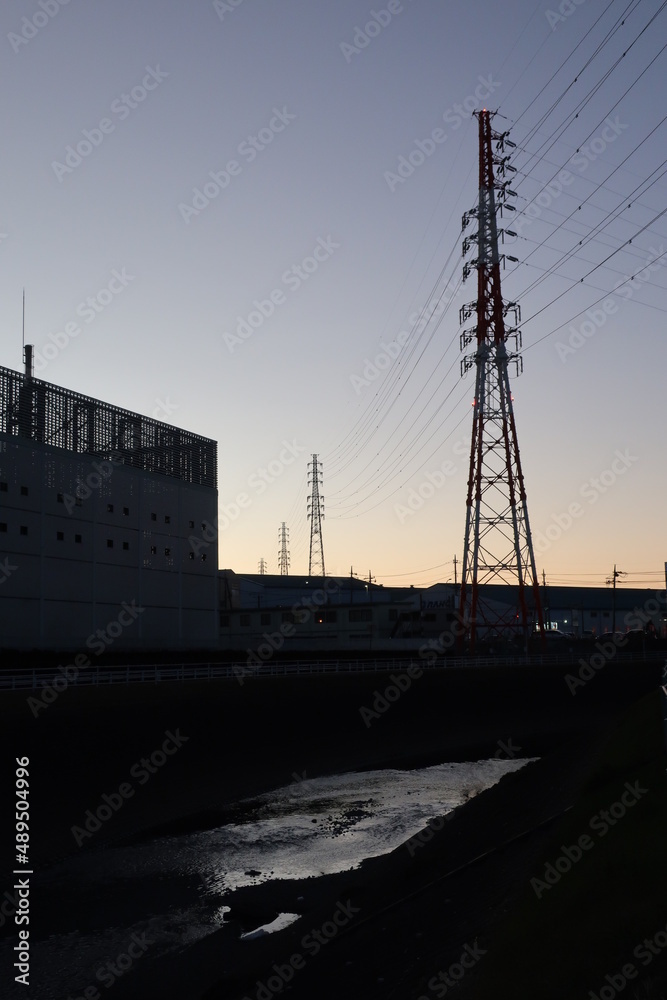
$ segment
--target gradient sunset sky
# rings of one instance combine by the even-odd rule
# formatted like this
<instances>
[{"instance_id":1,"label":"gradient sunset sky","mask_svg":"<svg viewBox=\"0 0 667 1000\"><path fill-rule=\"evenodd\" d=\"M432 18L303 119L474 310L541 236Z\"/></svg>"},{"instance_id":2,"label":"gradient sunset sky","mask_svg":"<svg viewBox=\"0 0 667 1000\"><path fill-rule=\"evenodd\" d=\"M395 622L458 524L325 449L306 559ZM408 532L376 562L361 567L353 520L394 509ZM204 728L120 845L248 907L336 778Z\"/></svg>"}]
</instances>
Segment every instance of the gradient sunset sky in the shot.
<instances>
[{"instance_id":1,"label":"gradient sunset sky","mask_svg":"<svg viewBox=\"0 0 667 1000\"><path fill-rule=\"evenodd\" d=\"M476 272L462 285L461 216L476 203L478 179L477 107L495 110L494 128L509 132L515 210L498 221L518 235L504 239L503 297L521 304L524 373L512 386L538 568L550 583L603 585L616 563L626 585L664 587L666 474L664 417L667 208L665 100L667 14L656 0L564 3L386 0L247 0L10 2L2 6L3 200L0 220L2 365L21 370L21 289L26 288L26 338L38 351L36 374L51 382L186 428L219 441L220 566L255 573L261 557L277 573L280 523L288 524L292 573L308 572L307 463L317 452L323 472L325 562L328 574L372 574L378 583L425 585L454 578L453 558L462 554L475 371L460 378L459 309L476 298Z\"/></svg>"}]
</instances>

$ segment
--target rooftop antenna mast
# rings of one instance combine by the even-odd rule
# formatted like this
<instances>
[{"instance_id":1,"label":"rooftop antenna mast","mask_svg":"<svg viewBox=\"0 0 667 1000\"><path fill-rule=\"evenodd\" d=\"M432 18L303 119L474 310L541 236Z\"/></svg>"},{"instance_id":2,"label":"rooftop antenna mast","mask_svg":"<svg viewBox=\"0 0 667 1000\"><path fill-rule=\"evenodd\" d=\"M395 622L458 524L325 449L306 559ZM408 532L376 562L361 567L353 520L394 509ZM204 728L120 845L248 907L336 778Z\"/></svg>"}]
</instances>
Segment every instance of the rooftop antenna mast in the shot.
<instances>
[{"instance_id":1,"label":"rooftop antenna mast","mask_svg":"<svg viewBox=\"0 0 667 1000\"><path fill-rule=\"evenodd\" d=\"M24 372L27 377L34 377L33 351L33 345L25 345L25 288L23 288L22 328L22 353L24 365Z\"/></svg>"}]
</instances>

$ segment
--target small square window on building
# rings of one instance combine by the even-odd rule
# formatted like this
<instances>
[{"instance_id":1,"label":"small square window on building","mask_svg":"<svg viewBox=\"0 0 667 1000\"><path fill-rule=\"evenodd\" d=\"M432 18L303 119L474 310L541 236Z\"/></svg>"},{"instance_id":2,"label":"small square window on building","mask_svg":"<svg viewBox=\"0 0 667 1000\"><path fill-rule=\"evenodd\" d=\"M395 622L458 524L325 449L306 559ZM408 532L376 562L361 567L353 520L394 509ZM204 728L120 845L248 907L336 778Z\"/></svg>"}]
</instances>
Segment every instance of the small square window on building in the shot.
<instances>
[{"instance_id":1,"label":"small square window on building","mask_svg":"<svg viewBox=\"0 0 667 1000\"><path fill-rule=\"evenodd\" d=\"M21 486L20 488L20 492L22 496L28 496L29 492L29 490L27 486Z\"/></svg>"},{"instance_id":2,"label":"small square window on building","mask_svg":"<svg viewBox=\"0 0 667 1000\"><path fill-rule=\"evenodd\" d=\"M114 546L114 544L113 539L107 539L106 544L107 548L113 548Z\"/></svg>"},{"instance_id":3,"label":"small square window on building","mask_svg":"<svg viewBox=\"0 0 667 1000\"><path fill-rule=\"evenodd\" d=\"M5 522L0 522L0 532L2 533L6 533L7 531L7 523Z\"/></svg>"},{"instance_id":4,"label":"small square window on building","mask_svg":"<svg viewBox=\"0 0 667 1000\"><path fill-rule=\"evenodd\" d=\"M152 521L156 521L157 519L157 514L154 512L152 512L151 515L151 519Z\"/></svg>"},{"instance_id":5,"label":"small square window on building","mask_svg":"<svg viewBox=\"0 0 667 1000\"><path fill-rule=\"evenodd\" d=\"M249 627L250 625L250 615L246 614L241 614L239 620L240 626Z\"/></svg>"},{"instance_id":6,"label":"small square window on building","mask_svg":"<svg viewBox=\"0 0 667 1000\"><path fill-rule=\"evenodd\" d=\"M202 562L206 562L207 560L207 554L205 553L203 554L202 555L201 560Z\"/></svg>"},{"instance_id":7,"label":"small square window on building","mask_svg":"<svg viewBox=\"0 0 667 1000\"><path fill-rule=\"evenodd\" d=\"M64 496L62 493L58 493L57 496L57 502L62 504L63 502L64 504Z\"/></svg>"},{"instance_id":8,"label":"small square window on building","mask_svg":"<svg viewBox=\"0 0 667 1000\"><path fill-rule=\"evenodd\" d=\"M157 551L157 549L155 545L151 546L151 555L156 555Z\"/></svg>"},{"instance_id":9,"label":"small square window on building","mask_svg":"<svg viewBox=\"0 0 667 1000\"><path fill-rule=\"evenodd\" d=\"M370 609L351 609L348 613L348 620L352 623L367 622L372 620L372 613ZM419 613L417 612L417 618L419 617Z\"/></svg>"},{"instance_id":10,"label":"small square window on building","mask_svg":"<svg viewBox=\"0 0 667 1000\"><path fill-rule=\"evenodd\" d=\"M107 505L107 512L112 513L114 512L114 505L110 503L108 504Z\"/></svg>"},{"instance_id":11,"label":"small square window on building","mask_svg":"<svg viewBox=\"0 0 667 1000\"><path fill-rule=\"evenodd\" d=\"M164 555L167 557L171 556L171 549L168 547L167 546L164 550Z\"/></svg>"},{"instance_id":12,"label":"small square window on building","mask_svg":"<svg viewBox=\"0 0 667 1000\"><path fill-rule=\"evenodd\" d=\"M77 497L76 496L75 501L76 506L82 506L82 504L83 502L81 497Z\"/></svg>"},{"instance_id":13,"label":"small square window on building","mask_svg":"<svg viewBox=\"0 0 667 1000\"><path fill-rule=\"evenodd\" d=\"M124 507L123 510L123 515L125 516L129 516L130 512L129 508L128 507Z\"/></svg>"},{"instance_id":14,"label":"small square window on building","mask_svg":"<svg viewBox=\"0 0 667 1000\"><path fill-rule=\"evenodd\" d=\"M164 523L169 525L171 520L169 515L165 515L164 519Z\"/></svg>"},{"instance_id":15,"label":"small square window on building","mask_svg":"<svg viewBox=\"0 0 667 1000\"><path fill-rule=\"evenodd\" d=\"M189 527L190 529L194 529L194 522L195 521L191 520L189 522Z\"/></svg>"},{"instance_id":16,"label":"small square window on building","mask_svg":"<svg viewBox=\"0 0 667 1000\"><path fill-rule=\"evenodd\" d=\"M0 492L7 492L8 490L8 483L5 481L1 481L0 484Z\"/></svg>"},{"instance_id":17,"label":"small square window on building","mask_svg":"<svg viewBox=\"0 0 667 1000\"><path fill-rule=\"evenodd\" d=\"M28 534L28 526L24 525L20 525L20 535L25 536L29 535Z\"/></svg>"},{"instance_id":18,"label":"small square window on building","mask_svg":"<svg viewBox=\"0 0 667 1000\"><path fill-rule=\"evenodd\" d=\"M75 543L80 544L82 543L82 535L80 534L75 534Z\"/></svg>"},{"instance_id":19,"label":"small square window on building","mask_svg":"<svg viewBox=\"0 0 667 1000\"><path fill-rule=\"evenodd\" d=\"M188 555L189 560L194 560L194 552L190 551Z\"/></svg>"},{"instance_id":20,"label":"small square window on building","mask_svg":"<svg viewBox=\"0 0 667 1000\"><path fill-rule=\"evenodd\" d=\"M128 551L129 549L129 542L126 541L122 543L122 547L124 551Z\"/></svg>"},{"instance_id":21,"label":"small square window on building","mask_svg":"<svg viewBox=\"0 0 667 1000\"><path fill-rule=\"evenodd\" d=\"M57 531L56 536L57 540L59 541L63 541L64 539L64 532L62 531Z\"/></svg>"},{"instance_id":22,"label":"small square window on building","mask_svg":"<svg viewBox=\"0 0 667 1000\"><path fill-rule=\"evenodd\" d=\"M262 613L260 617L260 623L262 626L271 625L271 613Z\"/></svg>"}]
</instances>

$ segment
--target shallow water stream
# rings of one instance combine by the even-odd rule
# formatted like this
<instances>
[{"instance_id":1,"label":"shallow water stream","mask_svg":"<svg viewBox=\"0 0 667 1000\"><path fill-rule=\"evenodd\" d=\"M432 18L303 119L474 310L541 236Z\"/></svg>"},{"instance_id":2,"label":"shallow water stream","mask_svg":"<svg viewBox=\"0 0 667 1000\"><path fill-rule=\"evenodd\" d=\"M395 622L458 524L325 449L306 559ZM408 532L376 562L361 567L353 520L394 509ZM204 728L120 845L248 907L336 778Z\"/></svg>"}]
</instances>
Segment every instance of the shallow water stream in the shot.
<instances>
[{"instance_id":1,"label":"shallow water stream","mask_svg":"<svg viewBox=\"0 0 667 1000\"><path fill-rule=\"evenodd\" d=\"M495 759L471 763L449 763L412 771L388 770L341 774L313 780L298 774L291 785L232 805L229 823L212 829L176 836L161 837L128 846L85 852L33 875L31 905L31 943L34 963L30 989L31 1000L77 997L93 984L103 993L113 982L112 964L124 953L140 955L142 964L158 961L167 952L183 948L225 926L230 893L236 888L275 879L299 879L352 869L368 858L390 852L425 826L526 762ZM13 965L9 955L17 937L13 934L1 944L7 969ZM25 988L14 984L5 997L25 997ZM283 916L275 928L289 922L290 916ZM48 983L38 971L48 967Z\"/></svg>"}]
</instances>

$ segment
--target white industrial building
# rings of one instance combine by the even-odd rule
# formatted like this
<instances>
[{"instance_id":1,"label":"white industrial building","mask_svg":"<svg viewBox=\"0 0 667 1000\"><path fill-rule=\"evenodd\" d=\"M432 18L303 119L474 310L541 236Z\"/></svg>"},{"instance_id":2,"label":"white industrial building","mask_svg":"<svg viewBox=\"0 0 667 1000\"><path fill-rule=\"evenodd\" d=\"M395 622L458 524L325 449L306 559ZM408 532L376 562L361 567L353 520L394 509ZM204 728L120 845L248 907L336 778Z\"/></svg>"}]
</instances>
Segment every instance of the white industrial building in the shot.
<instances>
[{"instance_id":1,"label":"white industrial building","mask_svg":"<svg viewBox=\"0 0 667 1000\"><path fill-rule=\"evenodd\" d=\"M206 523L215 523L217 515L217 442L0 366L0 648L78 650L92 658L109 648L213 648L218 645L217 546L197 544Z\"/></svg>"},{"instance_id":2,"label":"white industrial building","mask_svg":"<svg viewBox=\"0 0 667 1000\"><path fill-rule=\"evenodd\" d=\"M85 661L116 650L243 652L306 654L310 651L393 651L404 655L451 627L458 605L459 587L443 583L426 589L385 587L356 579L250 575L218 570L217 519L217 442L35 378L26 374L0 367L0 650L79 651ZM602 637L606 632L645 629L650 637L667 638L666 592L628 589L542 587L546 626L579 637ZM513 588L486 586L484 599L513 608L518 598Z\"/></svg>"},{"instance_id":3,"label":"white industrial building","mask_svg":"<svg viewBox=\"0 0 667 1000\"><path fill-rule=\"evenodd\" d=\"M319 578L242 574L220 570L220 648L240 652L260 658L271 650L294 654L343 650L408 654L451 630L458 617L460 585L445 583L424 588L408 587L386 587L355 578ZM646 630L648 640L667 639L667 591L624 588L543 587L541 593L550 652L558 649L554 644L566 635L576 640L594 641L611 632L633 632L632 642L638 642L637 631ZM519 588L501 585L485 585L479 589L487 605L493 607L500 616L519 608ZM499 637L492 635L487 638L497 652ZM529 604L529 619L536 625L535 608Z\"/></svg>"}]
</instances>

